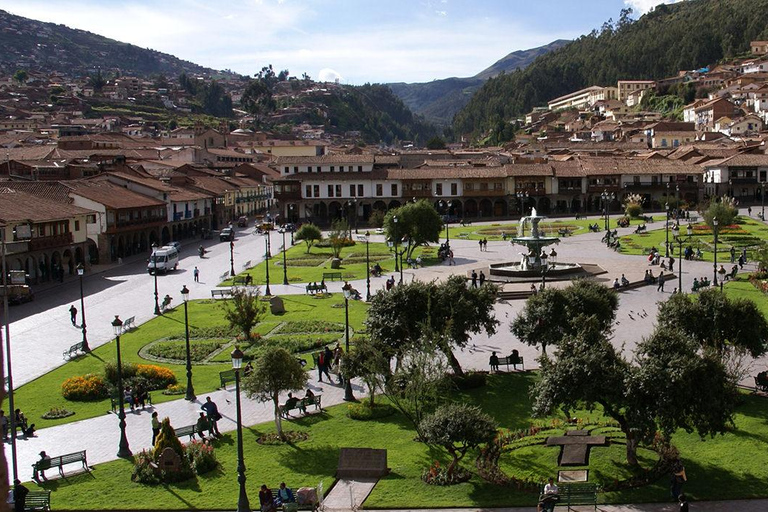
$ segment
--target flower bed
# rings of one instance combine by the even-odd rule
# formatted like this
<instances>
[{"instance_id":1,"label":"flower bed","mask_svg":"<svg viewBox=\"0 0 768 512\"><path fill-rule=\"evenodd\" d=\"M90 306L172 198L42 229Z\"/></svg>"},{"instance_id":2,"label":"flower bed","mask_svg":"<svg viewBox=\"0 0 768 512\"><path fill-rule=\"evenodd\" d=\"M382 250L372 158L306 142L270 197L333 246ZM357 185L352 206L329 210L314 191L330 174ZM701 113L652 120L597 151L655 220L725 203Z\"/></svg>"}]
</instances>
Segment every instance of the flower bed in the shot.
<instances>
[{"instance_id":1,"label":"flower bed","mask_svg":"<svg viewBox=\"0 0 768 512\"><path fill-rule=\"evenodd\" d=\"M100 375L90 374L82 376L77 376L66 379L61 386L61 391L64 398L68 400L79 401L84 401L99 400L108 396L108 390L107 383Z\"/></svg>"},{"instance_id":2,"label":"flower bed","mask_svg":"<svg viewBox=\"0 0 768 512\"><path fill-rule=\"evenodd\" d=\"M293 321L285 322L279 330L279 334L302 333L317 333L344 332L344 325L335 323L326 322L318 320L302 320L298 321Z\"/></svg>"},{"instance_id":3,"label":"flower bed","mask_svg":"<svg viewBox=\"0 0 768 512\"><path fill-rule=\"evenodd\" d=\"M186 361L186 343L183 341L167 341L165 342L157 342L146 347L146 353L152 356L164 359ZM190 359L195 362L199 362L205 360L213 352L229 342L229 338L225 340L192 340L190 343Z\"/></svg>"}]
</instances>

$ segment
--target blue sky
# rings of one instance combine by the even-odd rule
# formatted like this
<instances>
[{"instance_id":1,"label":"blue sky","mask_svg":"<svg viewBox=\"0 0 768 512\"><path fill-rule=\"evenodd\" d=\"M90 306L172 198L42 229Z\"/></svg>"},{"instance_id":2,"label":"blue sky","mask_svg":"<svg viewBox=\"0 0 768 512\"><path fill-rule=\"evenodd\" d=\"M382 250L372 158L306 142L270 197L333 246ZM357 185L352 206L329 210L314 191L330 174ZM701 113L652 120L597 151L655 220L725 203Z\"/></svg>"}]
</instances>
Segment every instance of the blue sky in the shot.
<instances>
[{"instance_id":1,"label":"blue sky","mask_svg":"<svg viewBox=\"0 0 768 512\"><path fill-rule=\"evenodd\" d=\"M209 67L251 74L270 63L277 69L286 69L298 76L305 72L315 79L339 77L343 83L360 84L367 82L421 82L453 76L472 76L512 51L537 47L559 38L570 39L600 27L608 18L617 19L621 9L629 5L638 13L648 10L663 0L288 0L166 0L0 0L0 9L29 18L58 23L171 54Z\"/></svg>"}]
</instances>

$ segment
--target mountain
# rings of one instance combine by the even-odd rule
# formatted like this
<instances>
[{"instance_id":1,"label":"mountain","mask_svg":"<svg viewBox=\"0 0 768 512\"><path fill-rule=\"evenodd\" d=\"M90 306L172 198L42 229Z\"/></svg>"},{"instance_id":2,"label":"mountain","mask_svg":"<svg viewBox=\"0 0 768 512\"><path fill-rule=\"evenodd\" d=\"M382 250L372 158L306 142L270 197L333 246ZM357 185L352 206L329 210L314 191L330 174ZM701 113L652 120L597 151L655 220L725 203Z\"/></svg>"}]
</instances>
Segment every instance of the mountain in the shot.
<instances>
[{"instance_id":1,"label":"mountain","mask_svg":"<svg viewBox=\"0 0 768 512\"><path fill-rule=\"evenodd\" d=\"M171 55L106 38L89 32L25 18L0 10L0 46L3 50L0 54L0 71L6 74L12 74L18 69L49 72L55 71L73 75L84 75L93 73L99 66L104 73L119 70L121 74L145 77L162 74L175 77L184 72L192 74L217 75L222 73L175 57Z\"/></svg>"},{"instance_id":2,"label":"mountain","mask_svg":"<svg viewBox=\"0 0 768 512\"><path fill-rule=\"evenodd\" d=\"M413 112L424 117L428 121L441 125L449 125L455 113L462 109L486 80L503 72L511 72L519 68L524 69L538 57L563 46L569 42L565 40L557 40L544 46L531 49L512 52L489 67L472 77L460 78L455 77L437 80L425 83L393 83L387 84L393 91Z\"/></svg>"},{"instance_id":3,"label":"mountain","mask_svg":"<svg viewBox=\"0 0 768 512\"><path fill-rule=\"evenodd\" d=\"M591 85L615 85L619 79L659 79L676 75L679 70L693 70L739 56L749 56L749 41L768 39L768 0L689 0L672 4L662 4L636 21L629 18L630 12L624 10L617 24L605 23L601 28L539 58L525 69L489 79L455 117L453 127L456 134L470 134L477 138L530 111L533 106L544 105L550 100Z\"/></svg>"}]
</instances>

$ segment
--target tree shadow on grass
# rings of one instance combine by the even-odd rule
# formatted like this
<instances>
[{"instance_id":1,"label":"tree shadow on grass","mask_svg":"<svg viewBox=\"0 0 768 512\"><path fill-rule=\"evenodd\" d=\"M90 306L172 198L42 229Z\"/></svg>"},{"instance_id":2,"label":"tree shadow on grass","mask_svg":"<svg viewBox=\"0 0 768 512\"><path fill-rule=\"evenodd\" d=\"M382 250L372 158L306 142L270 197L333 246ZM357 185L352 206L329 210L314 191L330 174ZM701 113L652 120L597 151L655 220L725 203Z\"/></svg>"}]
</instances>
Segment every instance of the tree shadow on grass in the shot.
<instances>
[{"instance_id":1,"label":"tree shadow on grass","mask_svg":"<svg viewBox=\"0 0 768 512\"><path fill-rule=\"evenodd\" d=\"M281 454L280 461L281 465L289 469L298 473L317 475L334 475L338 464L340 449L339 447L330 445L309 447L305 448L298 444L291 445L294 449Z\"/></svg>"}]
</instances>

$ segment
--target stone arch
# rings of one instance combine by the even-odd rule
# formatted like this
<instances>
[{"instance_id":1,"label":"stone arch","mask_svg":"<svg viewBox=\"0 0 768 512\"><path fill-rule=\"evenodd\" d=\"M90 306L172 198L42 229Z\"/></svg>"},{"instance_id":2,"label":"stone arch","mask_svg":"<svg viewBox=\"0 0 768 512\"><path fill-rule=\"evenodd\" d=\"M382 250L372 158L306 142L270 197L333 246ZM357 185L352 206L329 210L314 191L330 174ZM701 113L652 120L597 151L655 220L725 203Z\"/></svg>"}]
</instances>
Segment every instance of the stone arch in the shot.
<instances>
[{"instance_id":1,"label":"stone arch","mask_svg":"<svg viewBox=\"0 0 768 512\"><path fill-rule=\"evenodd\" d=\"M341 219L343 214L343 209L341 204L337 201L332 201L328 206L328 212L327 219L331 222L338 219Z\"/></svg>"},{"instance_id":2,"label":"stone arch","mask_svg":"<svg viewBox=\"0 0 768 512\"><path fill-rule=\"evenodd\" d=\"M389 202L388 209L400 208L399 207L401 206L401 202L397 200L392 200Z\"/></svg>"},{"instance_id":3,"label":"stone arch","mask_svg":"<svg viewBox=\"0 0 768 512\"><path fill-rule=\"evenodd\" d=\"M485 198L480 200L479 207L479 215L482 217L491 217L493 212L493 208L492 203L490 199Z\"/></svg>"},{"instance_id":4,"label":"stone arch","mask_svg":"<svg viewBox=\"0 0 768 512\"><path fill-rule=\"evenodd\" d=\"M464 216L468 218L473 218L478 216L478 210L479 212L477 201L474 199L467 199L464 204Z\"/></svg>"},{"instance_id":5,"label":"stone arch","mask_svg":"<svg viewBox=\"0 0 768 512\"><path fill-rule=\"evenodd\" d=\"M493 205L493 217L506 217L508 214L508 205L506 201L502 199L497 199Z\"/></svg>"},{"instance_id":6,"label":"stone arch","mask_svg":"<svg viewBox=\"0 0 768 512\"><path fill-rule=\"evenodd\" d=\"M167 245L171 240L170 236L170 232L167 226L163 226L161 234L162 232L160 243L157 245Z\"/></svg>"},{"instance_id":7,"label":"stone arch","mask_svg":"<svg viewBox=\"0 0 768 512\"><path fill-rule=\"evenodd\" d=\"M328 214L328 210L327 206L325 202L319 202L313 205L313 213L312 217L316 219L323 219L327 218Z\"/></svg>"},{"instance_id":8,"label":"stone arch","mask_svg":"<svg viewBox=\"0 0 768 512\"><path fill-rule=\"evenodd\" d=\"M22 258L13 258L12 257L11 262L10 270L25 270L25 263L20 259Z\"/></svg>"},{"instance_id":9,"label":"stone arch","mask_svg":"<svg viewBox=\"0 0 768 512\"><path fill-rule=\"evenodd\" d=\"M120 234L117 238L117 250L116 254L118 258L122 258L127 255L126 254L126 241L124 236Z\"/></svg>"},{"instance_id":10,"label":"stone arch","mask_svg":"<svg viewBox=\"0 0 768 512\"><path fill-rule=\"evenodd\" d=\"M139 254L140 252L140 241L139 232L135 232L132 234L131 241L131 247L130 245L131 254Z\"/></svg>"},{"instance_id":11,"label":"stone arch","mask_svg":"<svg viewBox=\"0 0 768 512\"><path fill-rule=\"evenodd\" d=\"M31 282L35 282L35 283L39 281L39 268L37 263L37 259L32 255L28 255L26 259L24 269L29 278Z\"/></svg>"},{"instance_id":12,"label":"stone arch","mask_svg":"<svg viewBox=\"0 0 768 512\"><path fill-rule=\"evenodd\" d=\"M76 265L79 264L85 264L83 247L78 245L75 249L75 261Z\"/></svg>"},{"instance_id":13,"label":"stone arch","mask_svg":"<svg viewBox=\"0 0 768 512\"><path fill-rule=\"evenodd\" d=\"M551 211L551 201L549 197L544 196L544 197L539 198L538 204L537 213L545 214L549 214Z\"/></svg>"},{"instance_id":14,"label":"stone arch","mask_svg":"<svg viewBox=\"0 0 768 512\"><path fill-rule=\"evenodd\" d=\"M172 240L177 241L180 239L180 235L179 231L178 226L174 224L172 227Z\"/></svg>"},{"instance_id":15,"label":"stone arch","mask_svg":"<svg viewBox=\"0 0 768 512\"><path fill-rule=\"evenodd\" d=\"M66 272L71 275L74 274L75 265L72 251L69 249L65 249L62 255L63 266Z\"/></svg>"},{"instance_id":16,"label":"stone arch","mask_svg":"<svg viewBox=\"0 0 768 512\"><path fill-rule=\"evenodd\" d=\"M578 197L574 197L571 201L570 210L572 213L576 213L580 212L582 208L581 201Z\"/></svg>"},{"instance_id":17,"label":"stone arch","mask_svg":"<svg viewBox=\"0 0 768 512\"><path fill-rule=\"evenodd\" d=\"M373 203L372 210L386 211L387 209L387 205L384 201L378 200Z\"/></svg>"},{"instance_id":18,"label":"stone arch","mask_svg":"<svg viewBox=\"0 0 768 512\"><path fill-rule=\"evenodd\" d=\"M464 210L462 201L457 200L453 200L451 207L449 211L449 215L452 215L460 220L463 216Z\"/></svg>"},{"instance_id":19,"label":"stone arch","mask_svg":"<svg viewBox=\"0 0 768 512\"><path fill-rule=\"evenodd\" d=\"M38 260L38 264L40 279L44 282L50 280L51 273L50 272L50 262L49 257L47 253L44 253L39 256Z\"/></svg>"},{"instance_id":20,"label":"stone arch","mask_svg":"<svg viewBox=\"0 0 768 512\"><path fill-rule=\"evenodd\" d=\"M94 241L88 238L87 242L87 262L91 264L99 264L99 252L98 247Z\"/></svg>"}]
</instances>

